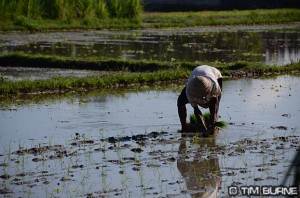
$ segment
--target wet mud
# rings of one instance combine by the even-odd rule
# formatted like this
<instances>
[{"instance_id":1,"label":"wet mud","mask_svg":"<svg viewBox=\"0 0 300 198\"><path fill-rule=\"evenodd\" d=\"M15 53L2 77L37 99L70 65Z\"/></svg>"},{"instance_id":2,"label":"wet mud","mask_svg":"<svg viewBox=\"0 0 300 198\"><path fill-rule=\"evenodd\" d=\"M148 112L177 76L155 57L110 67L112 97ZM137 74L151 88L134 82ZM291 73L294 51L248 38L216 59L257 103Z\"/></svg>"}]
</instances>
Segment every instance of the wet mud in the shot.
<instances>
[{"instance_id":1,"label":"wet mud","mask_svg":"<svg viewBox=\"0 0 300 198\"><path fill-rule=\"evenodd\" d=\"M28 148L22 148L2 155L1 159L7 162L0 164L4 171L0 177L2 184L0 193L8 197L17 195L48 196L67 196L90 197L117 196L123 197L133 195L156 197L177 196L181 195L203 197L209 196L228 195L226 185L243 185L271 184L275 185L281 182L281 178L288 176L291 181L296 174L285 175L289 164L281 162L287 158L286 153L299 150L300 136L292 135L264 139L252 138L243 138L237 141L233 141L226 145L216 144L216 137L203 138L194 133L182 135L178 133L158 132L152 132L148 134L140 134L130 137L126 136L122 137L97 138L89 139L80 134L76 134L63 145L38 145ZM226 166L227 162L236 160L241 158L244 165ZM159 170L169 169L167 175ZM257 157L265 160L252 162ZM150 176L152 174L157 177Z\"/></svg>"}]
</instances>

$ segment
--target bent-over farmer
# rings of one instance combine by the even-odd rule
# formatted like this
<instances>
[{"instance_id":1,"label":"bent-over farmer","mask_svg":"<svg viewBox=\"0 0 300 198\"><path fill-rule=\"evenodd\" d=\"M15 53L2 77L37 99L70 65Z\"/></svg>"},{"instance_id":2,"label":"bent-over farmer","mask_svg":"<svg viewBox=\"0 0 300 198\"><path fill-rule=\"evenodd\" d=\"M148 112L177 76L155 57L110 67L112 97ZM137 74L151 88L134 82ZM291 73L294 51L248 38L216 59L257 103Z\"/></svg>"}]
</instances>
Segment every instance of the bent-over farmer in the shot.
<instances>
[{"instance_id":1,"label":"bent-over farmer","mask_svg":"<svg viewBox=\"0 0 300 198\"><path fill-rule=\"evenodd\" d=\"M201 112L198 105L204 108L209 108L210 114L210 124L214 125L213 124L217 121L218 117L219 103L221 98L222 90L222 77L221 72L217 69L213 67L206 65L197 66L192 72L188 79L188 83L183 89L177 100L178 112L182 128L182 132L189 132L189 126L186 121L187 113L186 104L190 103L194 110L195 115L200 127L200 129L204 131L205 135L208 135L208 129L204 122Z\"/></svg>"}]
</instances>

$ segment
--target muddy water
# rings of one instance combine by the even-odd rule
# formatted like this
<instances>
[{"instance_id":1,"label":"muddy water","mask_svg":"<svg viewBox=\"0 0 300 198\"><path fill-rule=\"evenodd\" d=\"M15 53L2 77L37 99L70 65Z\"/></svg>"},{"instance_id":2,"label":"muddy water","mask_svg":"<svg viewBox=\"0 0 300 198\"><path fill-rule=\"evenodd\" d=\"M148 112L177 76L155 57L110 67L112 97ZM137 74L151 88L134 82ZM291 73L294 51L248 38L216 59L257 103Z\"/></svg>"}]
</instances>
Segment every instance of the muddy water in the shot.
<instances>
[{"instance_id":1,"label":"muddy water","mask_svg":"<svg viewBox=\"0 0 300 198\"><path fill-rule=\"evenodd\" d=\"M204 139L196 136L183 137L176 131L180 128L176 105L176 100L181 87L170 87L166 89L124 93L120 95L108 93L85 97L75 97L58 100L50 100L36 104L16 105L2 107L0 115L0 143L2 147L0 158L1 193L6 192L8 196L57 196L61 197L101 196L139 197L192 196L227 196L228 186L263 185L280 185L300 144L299 117L300 112L299 99L299 77L282 76L272 79L245 79L226 81L220 111L221 119L230 124L213 137ZM284 185L288 186L293 185L293 174L291 174ZM188 107L189 114L192 109Z\"/></svg>"},{"instance_id":2,"label":"muddy water","mask_svg":"<svg viewBox=\"0 0 300 198\"><path fill-rule=\"evenodd\" d=\"M193 28L170 30L142 30L124 31L120 32L116 31L97 31L75 32L39 33L32 34L24 33L16 33L0 34L0 53L22 52L30 54L36 54L53 55L73 57L92 57L115 58L126 60L140 60L144 59L149 60L172 61L191 61L210 62L214 61L227 62L243 61L260 62L267 65L284 65L299 61L300 57L300 39L299 31L294 28L299 28L299 24L292 25L232 27Z\"/></svg>"}]
</instances>

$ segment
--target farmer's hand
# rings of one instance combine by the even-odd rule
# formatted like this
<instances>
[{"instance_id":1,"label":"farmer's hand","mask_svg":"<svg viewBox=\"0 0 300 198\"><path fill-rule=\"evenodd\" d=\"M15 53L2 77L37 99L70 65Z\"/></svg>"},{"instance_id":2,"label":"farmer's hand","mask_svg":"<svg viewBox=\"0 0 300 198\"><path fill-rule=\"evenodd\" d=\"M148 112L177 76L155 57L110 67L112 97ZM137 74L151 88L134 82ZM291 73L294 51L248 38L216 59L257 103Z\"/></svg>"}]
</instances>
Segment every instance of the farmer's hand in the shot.
<instances>
[{"instance_id":1,"label":"farmer's hand","mask_svg":"<svg viewBox=\"0 0 300 198\"><path fill-rule=\"evenodd\" d=\"M218 131L218 127L217 127L213 124L211 125L209 125L207 131L206 129L203 133L203 137L208 137L210 135L214 135L216 131L217 132Z\"/></svg>"}]
</instances>

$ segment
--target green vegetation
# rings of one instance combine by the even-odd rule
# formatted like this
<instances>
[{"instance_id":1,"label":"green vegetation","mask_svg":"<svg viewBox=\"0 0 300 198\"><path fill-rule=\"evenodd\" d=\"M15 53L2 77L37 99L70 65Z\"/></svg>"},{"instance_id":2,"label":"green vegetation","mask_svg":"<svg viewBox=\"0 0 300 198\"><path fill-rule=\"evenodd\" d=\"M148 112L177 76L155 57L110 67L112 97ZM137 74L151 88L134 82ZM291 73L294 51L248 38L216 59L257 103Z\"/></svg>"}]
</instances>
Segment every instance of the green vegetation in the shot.
<instances>
[{"instance_id":1,"label":"green vegetation","mask_svg":"<svg viewBox=\"0 0 300 198\"><path fill-rule=\"evenodd\" d=\"M79 0L75 1L65 0L56 0L50 1L32 0L16 1L0 0L0 7L2 11L0 14L0 30L50 30L73 29L122 29L153 28L176 27L206 26L225 25L247 25L270 24L277 24L299 22L300 16L300 9L283 9L261 10L206 11L198 12L148 13L143 11L141 0L112 0L109 5L103 0Z\"/></svg>"},{"instance_id":2,"label":"green vegetation","mask_svg":"<svg viewBox=\"0 0 300 198\"><path fill-rule=\"evenodd\" d=\"M82 58L78 58L55 56L33 55L28 55L16 53L14 54L4 55L0 55L1 66L16 66L31 67L35 66L41 68L50 68L73 69L83 69L103 71L125 71L140 72L161 70L166 69L170 69L172 65L167 62L150 61L146 61L128 60L127 61L115 59L98 59L91 57ZM190 65L186 65L186 67L191 67Z\"/></svg>"},{"instance_id":3,"label":"green vegetation","mask_svg":"<svg viewBox=\"0 0 300 198\"><path fill-rule=\"evenodd\" d=\"M196 125L198 125L198 122L196 118L195 114L190 114L189 119L190 119L190 123ZM203 116L203 118L206 124L208 120L206 119L208 118L204 118L208 116L204 116L208 114L209 113L205 113Z\"/></svg>"},{"instance_id":4,"label":"green vegetation","mask_svg":"<svg viewBox=\"0 0 300 198\"><path fill-rule=\"evenodd\" d=\"M189 119L190 119L190 123L194 125L198 125L198 122L196 118L195 114L190 114ZM209 112L205 112L202 116L203 116L203 119L206 125L207 123L208 125L210 117L210 113ZM215 123L215 126L222 128L226 127L227 125L228 124L224 121L219 121Z\"/></svg>"},{"instance_id":5,"label":"green vegetation","mask_svg":"<svg viewBox=\"0 0 300 198\"><path fill-rule=\"evenodd\" d=\"M58 93L68 91L81 91L97 89L121 89L124 87L137 86L151 84L151 85L166 82L168 82L182 78L182 76L187 76L187 71L183 70L177 70L173 71L167 71L145 72L142 73L140 72L135 73L123 72L84 77L54 77L50 79L44 80L34 80L10 81L4 79L0 80L0 95L13 95L25 93L29 93L58 92Z\"/></svg>"},{"instance_id":6,"label":"green vegetation","mask_svg":"<svg viewBox=\"0 0 300 198\"><path fill-rule=\"evenodd\" d=\"M154 27L158 28L165 27L176 27L199 26L205 26L228 25L246 25L269 24L275 24L295 22L300 22L300 9L274 9L272 10L244 10L222 11L189 12L169 13L146 13L142 15L142 20L145 25L144 27Z\"/></svg>"},{"instance_id":7,"label":"green vegetation","mask_svg":"<svg viewBox=\"0 0 300 198\"><path fill-rule=\"evenodd\" d=\"M0 0L0 7L1 11L0 16L1 25L0 26L2 30L17 29L27 29L31 30L46 29L85 28L104 27L110 23L113 28L117 21L118 20L122 21L116 26L120 26L124 21L131 26L139 22L139 18L142 11L141 0L125 0L121 1L117 0L111 0L108 4L106 0L53 0L49 1L37 0Z\"/></svg>"},{"instance_id":8,"label":"green vegetation","mask_svg":"<svg viewBox=\"0 0 300 198\"><path fill-rule=\"evenodd\" d=\"M108 60L95 59L69 58L46 56L39 56L15 54L9 55L0 55L0 61L2 66L15 66L49 68L86 69L104 71L110 71L112 72L85 77L55 77L50 79L40 80L33 80L11 81L4 78L6 77L0 77L0 95L14 95L23 93L52 92L64 92L66 91L117 88L146 85L155 85L164 83L185 81L192 69L200 63L192 62L172 62L138 61ZM265 66L258 63L241 62L227 63L214 62L210 64L220 69L225 78L245 76L261 76L271 74L275 74L296 72L300 72L300 62L285 66Z\"/></svg>"},{"instance_id":9,"label":"green vegetation","mask_svg":"<svg viewBox=\"0 0 300 198\"><path fill-rule=\"evenodd\" d=\"M171 62L167 61L166 62L149 60L131 60L109 59L100 59L93 57L88 57L84 58L78 57L63 57L57 56L37 55L33 55L18 53L13 53L6 55L0 55L1 66L18 66L27 67L50 68L73 69L82 69L104 71L119 71L142 72L150 72L174 69L192 70L195 66L208 63L180 61ZM256 62L236 62L232 63L212 62L211 65L215 66L222 72L223 76L240 75L244 75L251 74L260 76L269 73L282 73L295 71L299 71L300 67L300 63L295 63L285 66L266 66ZM236 73L238 71L241 73Z\"/></svg>"}]
</instances>

